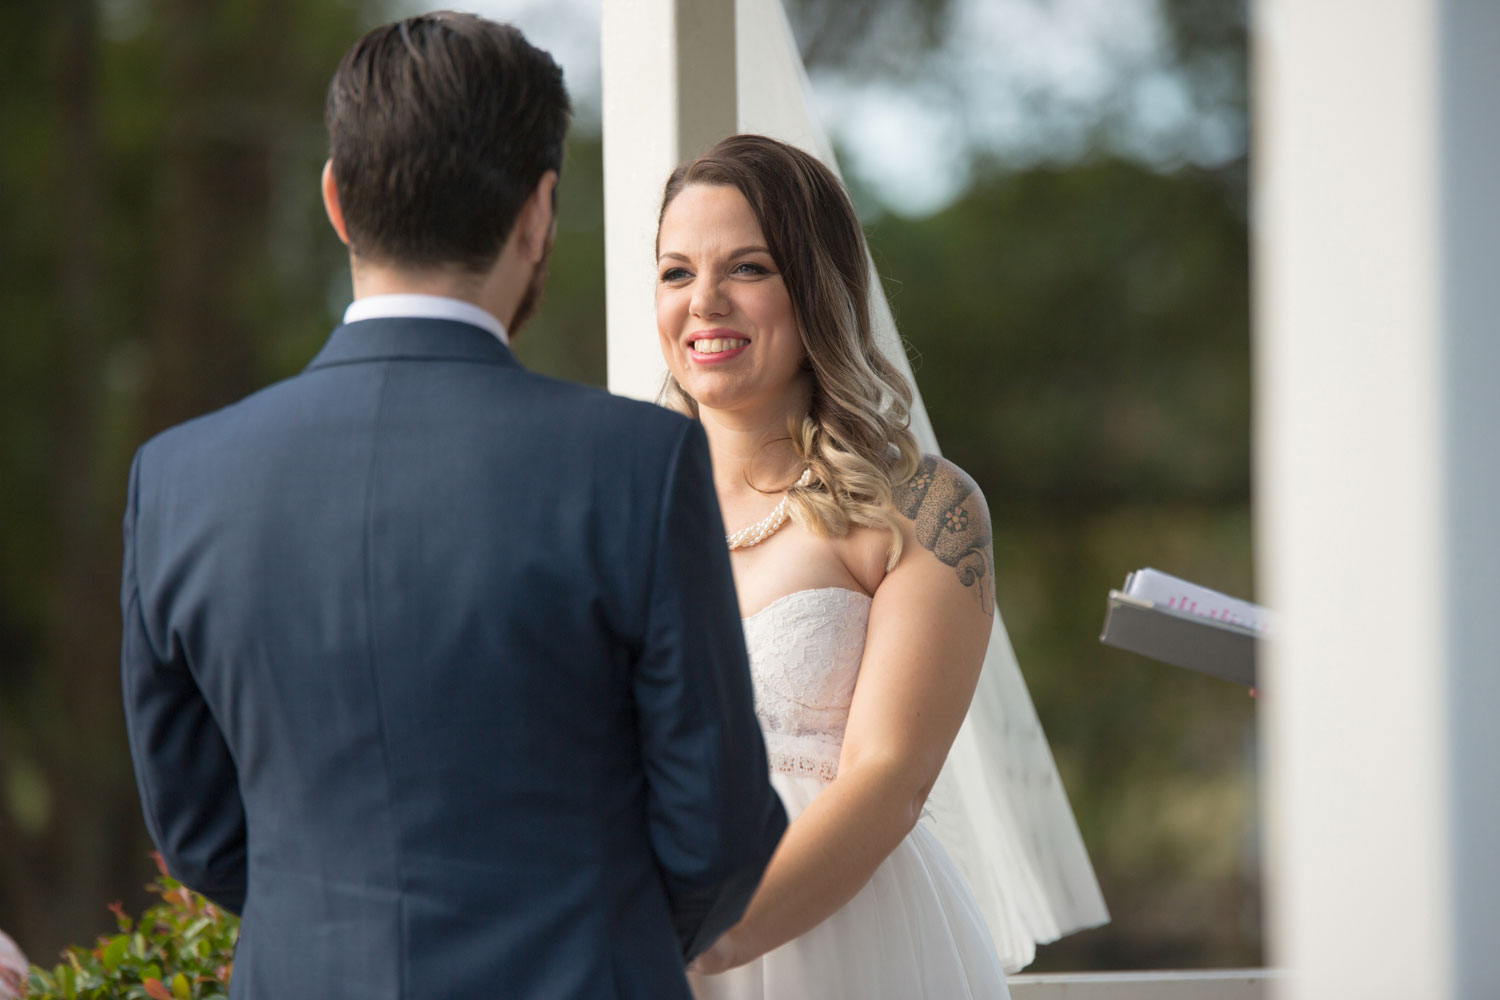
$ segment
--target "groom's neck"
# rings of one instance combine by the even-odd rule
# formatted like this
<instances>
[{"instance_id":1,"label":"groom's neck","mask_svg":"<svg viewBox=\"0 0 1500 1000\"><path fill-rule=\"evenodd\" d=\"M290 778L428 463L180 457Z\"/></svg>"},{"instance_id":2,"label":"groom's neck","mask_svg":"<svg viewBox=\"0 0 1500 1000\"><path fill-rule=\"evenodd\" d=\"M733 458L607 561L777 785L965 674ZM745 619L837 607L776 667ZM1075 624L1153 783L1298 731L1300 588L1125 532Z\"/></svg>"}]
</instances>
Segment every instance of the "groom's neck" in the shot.
<instances>
[{"instance_id":1,"label":"groom's neck","mask_svg":"<svg viewBox=\"0 0 1500 1000\"><path fill-rule=\"evenodd\" d=\"M388 294L426 294L458 299L479 304L484 283L483 276L460 270L447 268L420 270L356 263L352 267L353 291L355 299Z\"/></svg>"},{"instance_id":2,"label":"groom's neck","mask_svg":"<svg viewBox=\"0 0 1500 1000\"><path fill-rule=\"evenodd\" d=\"M351 254L353 293L356 300L378 295L395 294L418 294L440 296L468 302L488 311L507 327L516 307L518 279L507 271L514 270L502 256L488 271L478 272L455 265L432 268L415 268L389 265L365 261Z\"/></svg>"}]
</instances>

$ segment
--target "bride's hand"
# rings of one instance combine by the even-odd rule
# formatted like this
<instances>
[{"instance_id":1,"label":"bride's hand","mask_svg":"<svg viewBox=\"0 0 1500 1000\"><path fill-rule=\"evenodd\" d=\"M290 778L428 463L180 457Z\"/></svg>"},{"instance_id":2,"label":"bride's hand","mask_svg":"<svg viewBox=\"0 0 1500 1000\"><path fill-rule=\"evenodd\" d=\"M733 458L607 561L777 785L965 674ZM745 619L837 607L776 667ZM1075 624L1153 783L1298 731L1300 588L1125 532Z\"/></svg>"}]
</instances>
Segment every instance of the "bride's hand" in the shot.
<instances>
[{"instance_id":1,"label":"bride's hand","mask_svg":"<svg viewBox=\"0 0 1500 1000\"><path fill-rule=\"evenodd\" d=\"M719 937L712 946L691 962L688 968L691 972L701 975L713 975L722 973L743 963L735 946L733 931L732 930Z\"/></svg>"}]
</instances>

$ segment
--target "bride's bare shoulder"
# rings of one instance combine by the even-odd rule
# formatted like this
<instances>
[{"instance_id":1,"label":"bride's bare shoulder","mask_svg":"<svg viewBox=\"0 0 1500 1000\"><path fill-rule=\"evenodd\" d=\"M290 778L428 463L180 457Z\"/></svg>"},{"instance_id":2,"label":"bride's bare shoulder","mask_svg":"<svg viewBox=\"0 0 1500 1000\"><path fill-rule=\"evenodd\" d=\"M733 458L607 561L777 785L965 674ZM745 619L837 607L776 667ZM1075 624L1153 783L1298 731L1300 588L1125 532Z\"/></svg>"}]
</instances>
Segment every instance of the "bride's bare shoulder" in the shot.
<instances>
[{"instance_id":1,"label":"bride's bare shoulder","mask_svg":"<svg viewBox=\"0 0 1500 1000\"><path fill-rule=\"evenodd\" d=\"M993 613L993 542L990 516L984 496L971 476L953 462L936 455L923 455L916 473L907 481L896 486L893 498L895 509L910 525L910 539L951 569L964 587L976 590L981 604L989 613Z\"/></svg>"},{"instance_id":2,"label":"bride's bare shoulder","mask_svg":"<svg viewBox=\"0 0 1500 1000\"><path fill-rule=\"evenodd\" d=\"M895 486L893 501L898 512L911 520L921 522L919 515L936 503L940 504L950 499L957 503L974 496L978 505L984 506L983 496L977 484L970 475L952 461L936 454L924 454L911 478Z\"/></svg>"}]
</instances>

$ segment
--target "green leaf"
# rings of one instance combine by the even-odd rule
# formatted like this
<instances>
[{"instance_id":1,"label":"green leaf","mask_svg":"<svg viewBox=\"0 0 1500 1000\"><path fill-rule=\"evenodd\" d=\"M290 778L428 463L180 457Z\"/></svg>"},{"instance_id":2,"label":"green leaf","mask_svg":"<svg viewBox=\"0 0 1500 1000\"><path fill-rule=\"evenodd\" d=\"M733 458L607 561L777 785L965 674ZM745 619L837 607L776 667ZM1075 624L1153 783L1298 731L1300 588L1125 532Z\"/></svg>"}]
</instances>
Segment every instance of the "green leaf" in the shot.
<instances>
[{"instance_id":1,"label":"green leaf","mask_svg":"<svg viewBox=\"0 0 1500 1000\"><path fill-rule=\"evenodd\" d=\"M191 985L187 977L184 973L180 972L173 977L172 984L172 993L175 1000L190 1000L192 994Z\"/></svg>"},{"instance_id":2,"label":"green leaf","mask_svg":"<svg viewBox=\"0 0 1500 1000\"><path fill-rule=\"evenodd\" d=\"M110 972L114 972L128 956L130 943L129 936L123 934L113 937L104 950L100 959L105 969Z\"/></svg>"},{"instance_id":3,"label":"green leaf","mask_svg":"<svg viewBox=\"0 0 1500 1000\"><path fill-rule=\"evenodd\" d=\"M38 966L31 966L28 986L28 993L32 995L41 995L50 994L56 991L56 981L53 976Z\"/></svg>"}]
</instances>

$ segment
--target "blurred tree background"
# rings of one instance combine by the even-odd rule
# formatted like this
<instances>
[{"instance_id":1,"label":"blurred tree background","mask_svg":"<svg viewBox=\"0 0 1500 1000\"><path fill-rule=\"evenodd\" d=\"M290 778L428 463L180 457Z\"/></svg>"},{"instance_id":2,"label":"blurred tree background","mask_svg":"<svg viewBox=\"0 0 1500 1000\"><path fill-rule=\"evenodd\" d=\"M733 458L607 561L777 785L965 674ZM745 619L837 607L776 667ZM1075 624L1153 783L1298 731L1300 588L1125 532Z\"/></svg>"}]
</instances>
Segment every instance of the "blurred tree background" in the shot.
<instances>
[{"instance_id":1,"label":"blurred tree background","mask_svg":"<svg viewBox=\"0 0 1500 1000\"><path fill-rule=\"evenodd\" d=\"M1015 76L990 89L952 48L966 41L1001 68L1025 65L1028 37L979 37L972 18L1007 16L1002 32L1107 9L1067 0L794 0L788 4L826 118L844 121L834 134L943 448L982 484L994 513L1000 605L1113 913L1113 923L1042 949L1034 969L1252 965L1261 962L1254 704L1233 686L1098 646L1106 590L1145 564L1251 597L1245 0L1141 0L1126 4L1150 43L1130 51L1107 22L1099 30L1104 85L1049 86ZM325 85L343 51L364 29L413 8L387 0L61 0L13 7L0 46L0 287L10 315L0 348L0 921L36 961L114 927L107 901L140 908L151 873L117 696L119 525L130 454L150 434L301 369L348 303L347 264L323 217L315 183L327 147L320 116ZM564 175L549 298L517 344L523 361L542 372L604 382L602 173L597 101L568 67L581 104ZM914 111L902 141L934 143L931 122L943 123L941 191L915 205L875 169L881 154L851 130L850 100L900 93ZM557 32L597 39L597 6L511 4L523 29L537 16Z\"/></svg>"}]
</instances>

